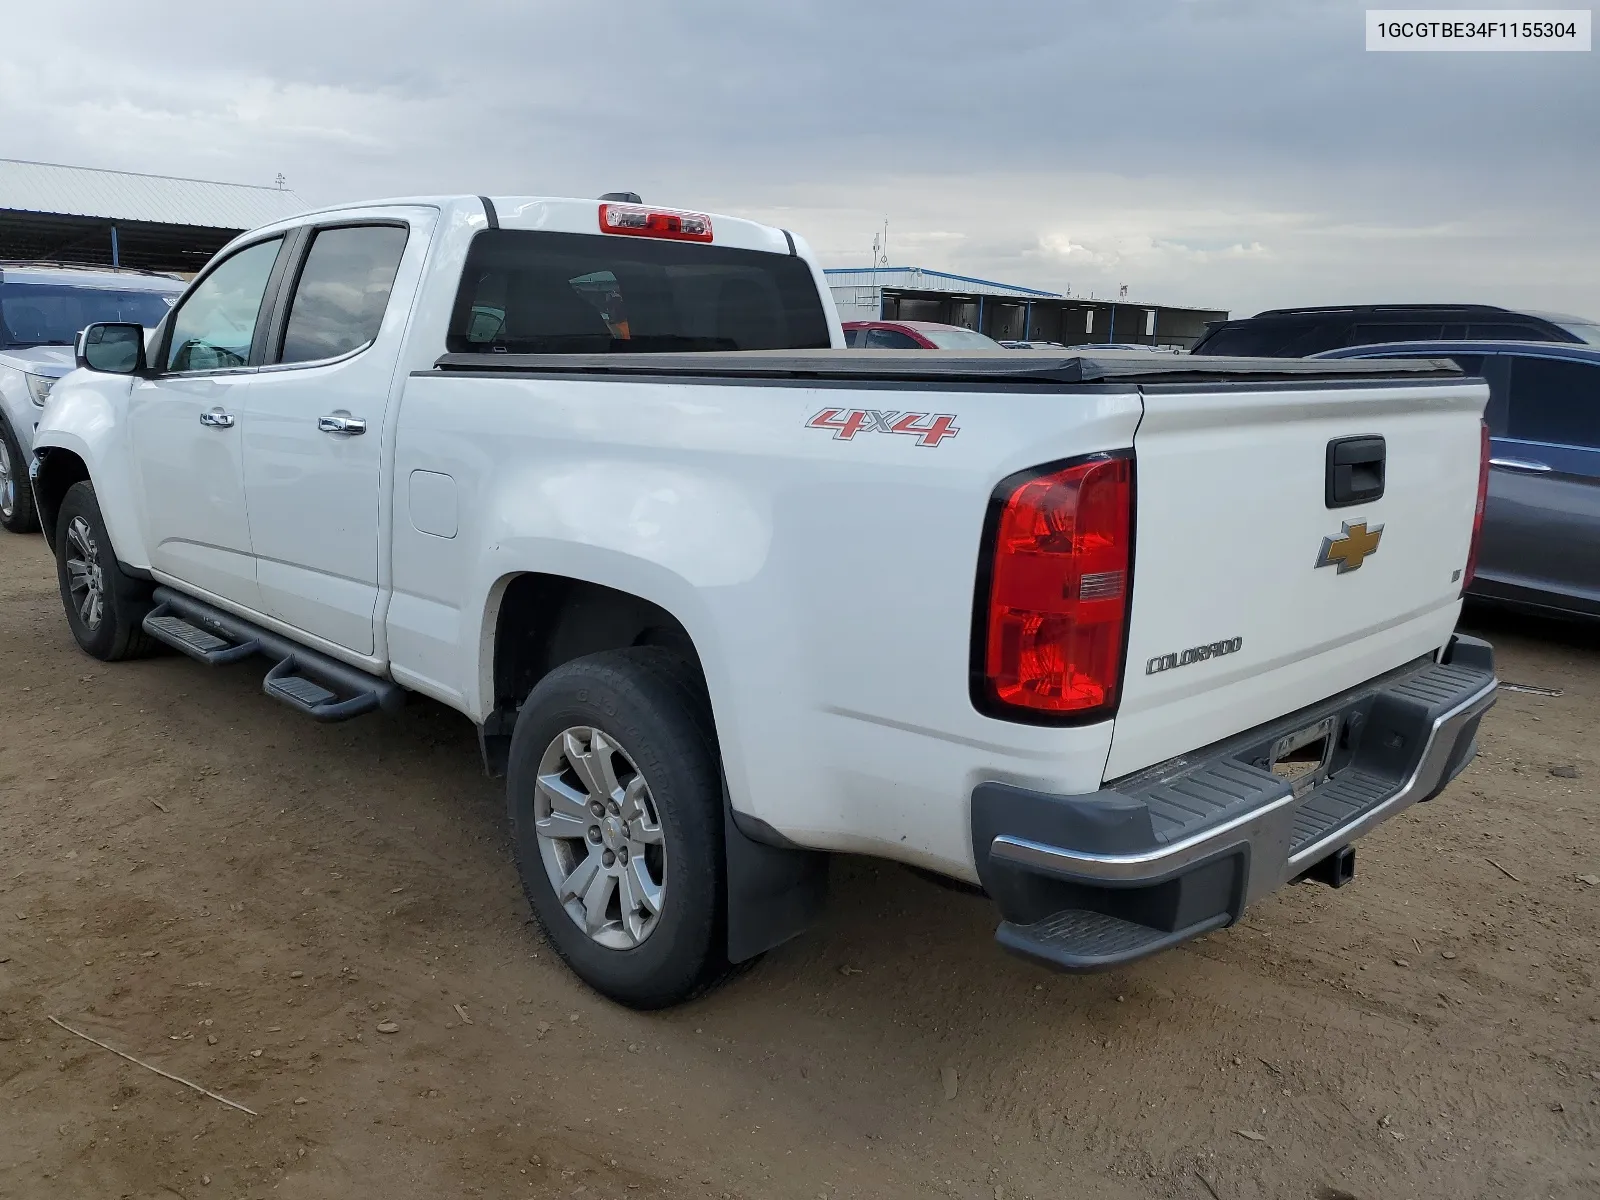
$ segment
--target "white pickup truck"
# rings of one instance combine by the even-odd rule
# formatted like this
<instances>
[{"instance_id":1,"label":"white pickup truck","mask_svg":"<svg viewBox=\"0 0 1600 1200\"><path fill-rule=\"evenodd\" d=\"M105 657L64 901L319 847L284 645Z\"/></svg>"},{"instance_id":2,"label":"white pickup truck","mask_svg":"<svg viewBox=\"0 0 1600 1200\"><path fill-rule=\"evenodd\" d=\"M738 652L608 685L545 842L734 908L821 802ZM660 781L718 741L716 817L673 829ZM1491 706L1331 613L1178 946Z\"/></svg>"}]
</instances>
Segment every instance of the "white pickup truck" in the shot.
<instances>
[{"instance_id":1,"label":"white pickup truck","mask_svg":"<svg viewBox=\"0 0 1600 1200\"><path fill-rule=\"evenodd\" d=\"M548 938L583 980L627 1005L679 1002L807 926L823 901L829 852L878 855L982 888L997 904L1004 947L1067 971L1119 965L1235 921L1250 902L1299 877L1345 883L1360 834L1440 789L1467 764L1495 688L1490 646L1453 633L1482 510L1486 389L1445 362L1240 360L1076 351L954 353L846 351L821 270L799 237L746 221L634 201L464 197L387 201L310 213L239 237L197 277L148 343L138 325L90 325L38 422L31 479L73 634L86 653L110 661L168 645L210 665L266 656L266 693L319 720L351 718L422 692L475 722L489 770L504 774L521 880Z\"/></svg>"}]
</instances>

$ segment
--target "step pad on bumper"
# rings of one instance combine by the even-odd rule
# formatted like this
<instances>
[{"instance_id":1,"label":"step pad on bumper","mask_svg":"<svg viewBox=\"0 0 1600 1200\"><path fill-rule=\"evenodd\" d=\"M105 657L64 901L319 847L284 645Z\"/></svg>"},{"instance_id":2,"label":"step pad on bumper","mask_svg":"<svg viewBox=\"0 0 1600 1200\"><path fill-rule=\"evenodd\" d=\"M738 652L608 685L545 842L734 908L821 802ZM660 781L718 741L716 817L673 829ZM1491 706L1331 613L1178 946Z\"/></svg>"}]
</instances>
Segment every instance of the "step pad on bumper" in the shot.
<instances>
[{"instance_id":1,"label":"step pad on bumper","mask_svg":"<svg viewBox=\"0 0 1600 1200\"><path fill-rule=\"evenodd\" d=\"M1478 723L1494 701L1493 654L1486 642L1456 634L1439 661L1419 660L1309 707L1083 794L1055 794L992 781L978 784L972 794L973 852L979 878L1005 919L996 936L1006 948L1066 970L1093 970L1138 958L1239 918L1247 905L1298 878L1319 878L1336 885L1349 879L1348 854L1320 867L1386 819L1439 793L1472 759Z\"/></svg>"},{"instance_id":2,"label":"step pad on bumper","mask_svg":"<svg viewBox=\"0 0 1600 1200\"><path fill-rule=\"evenodd\" d=\"M1352 692L1274 724L1270 732L1254 731L1121 780L1112 786L1141 802L1148 810L1156 842L1171 844L1261 805L1270 792L1282 793L1288 786L1272 774L1264 753L1275 737L1298 726L1308 725L1328 714L1352 707ZM1422 668L1402 668L1357 689L1380 699L1360 712L1371 734L1381 735L1411 714L1415 730L1425 730L1434 716L1483 685L1484 673L1471 667L1432 662ZM1293 846L1296 851L1380 801L1411 766L1398 741L1394 753L1378 747L1370 756L1374 763L1353 763L1312 788L1294 823Z\"/></svg>"},{"instance_id":3,"label":"step pad on bumper","mask_svg":"<svg viewBox=\"0 0 1600 1200\"><path fill-rule=\"evenodd\" d=\"M1385 799L1394 789L1394 781L1390 778L1359 770L1351 769L1313 790L1294 815L1290 848L1293 853L1310 844L1328 832L1347 823L1360 814Z\"/></svg>"},{"instance_id":4,"label":"step pad on bumper","mask_svg":"<svg viewBox=\"0 0 1600 1200\"><path fill-rule=\"evenodd\" d=\"M1109 969L1150 955L1229 922L1228 914L1222 912L1181 930L1163 931L1121 918L1089 910L1067 909L1028 925L1002 922L996 932L996 940L1009 951L1069 972L1085 972Z\"/></svg>"}]
</instances>

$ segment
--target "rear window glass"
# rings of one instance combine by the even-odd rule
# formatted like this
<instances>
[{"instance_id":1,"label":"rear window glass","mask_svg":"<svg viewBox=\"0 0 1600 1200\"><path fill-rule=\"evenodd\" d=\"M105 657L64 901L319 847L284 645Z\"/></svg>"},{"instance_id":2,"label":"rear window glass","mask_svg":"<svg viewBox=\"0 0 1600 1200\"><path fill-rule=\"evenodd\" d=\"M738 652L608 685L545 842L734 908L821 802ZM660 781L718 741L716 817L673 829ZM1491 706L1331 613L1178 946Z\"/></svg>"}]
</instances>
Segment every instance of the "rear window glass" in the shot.
<instances>
[{"instance_id":1,"label":"rear window glass","mask_svg":"<svg viewBox=\"0 0 1600 1200\"><path fill-rule=\"evenodd\" d=\"M923 330L924 335L937 347L943 349L955 349L990 350L1000 348L998 343L986 335L967 329L949 329L947 330Z\"/></svg>"},{"instance_id":2,"label":"rear window glass","mask_svg":"<svg viewBox=\"0 0 1600 1200\"><path fill-rule=\"evenodd\" d=\"M1341 331L1328 331L1326 322L1319 319L1248 320L1219 327L1216 332L1196 345L1192 353L1243 357L1301 357L1346 344Z\"/></svg>"},{"instance_id":3,"label":"rear window glass","mask_svg":"<svg viewBox=\"0 0 1600 1200\"><path fill-rule=\"evenodd\" d=\"M1288 337L1299 330L1290 327L1241 324L1237 326L1222 326L1195 346L1193 353L1207 355L1252 357L1274 357Z\"/></svg>"},{"instance_id":4,"label":"rear window glass","mask_svg":"<svg viewBox=\"0 0 1600 1200\"><path fill-rule=\"evenodd\" d=\"M828 324L811 270L804 260L790 255L642 238L502 229L478 233L470 248L447 339L450 352L563 353L691 351L826 348L830 345Z\"/></svg>"},{"instance_id":5,"label":"rear window glass","mask_svg":"<svg viewBox=\"0 0 1600 1200\"><path fill-rule=\"evenodd\" d=\"M1600 324L1580 321L1561 321L1561 327L1584 343L1589 345L1600 346Z\"/></svg>"}]
</instances>

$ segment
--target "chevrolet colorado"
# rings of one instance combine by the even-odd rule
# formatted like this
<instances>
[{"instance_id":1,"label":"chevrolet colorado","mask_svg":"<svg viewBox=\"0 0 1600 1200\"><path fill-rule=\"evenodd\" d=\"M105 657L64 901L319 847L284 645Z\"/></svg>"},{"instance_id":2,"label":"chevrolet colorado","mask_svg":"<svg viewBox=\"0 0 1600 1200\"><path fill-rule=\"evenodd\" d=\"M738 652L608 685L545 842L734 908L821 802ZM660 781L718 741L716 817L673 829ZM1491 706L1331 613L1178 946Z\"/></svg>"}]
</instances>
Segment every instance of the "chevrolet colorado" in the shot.
<instances>
[{"instance_id":1,"label":"chevrolet colorado","mask_svg":"<svg viewBox=\"0 0 1600 1200\"><path fill-rule=\"evenodd\" d=\"M590 986L638 1008L678 1003L807 926L823 901L830 852L874 854L982 888L996 903L1005 948L1066 971L1120 965L1235 921L1248 903L1295 879L1348 880L1354 839L1414 802L1433 798L1466 764L1495 687L1490 646L1453 632L1483 504L1485 387L1443 360L1312 362L1084 352L847 352L823 275L802 239L778 228L632 202L468 196L390 201L314 212L242 235L200 274L148 342L137 325L92 324L39 419L31 479L72 633L86 653L110 661L169 646L213 666L266 656L265 692L317 720L347 719L423 693L474 721L488 769L504 776L520 876L549 941Z\"/></svg>"}]
</instances>

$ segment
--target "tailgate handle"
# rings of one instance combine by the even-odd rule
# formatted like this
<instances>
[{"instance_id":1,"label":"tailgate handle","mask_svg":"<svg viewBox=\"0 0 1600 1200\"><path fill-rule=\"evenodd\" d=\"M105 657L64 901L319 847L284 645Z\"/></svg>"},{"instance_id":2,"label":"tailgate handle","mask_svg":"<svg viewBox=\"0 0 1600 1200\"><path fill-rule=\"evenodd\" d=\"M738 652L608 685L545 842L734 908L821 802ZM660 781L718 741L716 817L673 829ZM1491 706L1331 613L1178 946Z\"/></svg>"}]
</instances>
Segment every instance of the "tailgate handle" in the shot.
<instances>
[{"instance_id":1,"label":"tailgate handle","mask_svg":"<svg viewBox=\"0 0 1600 1200\"><path fill-rule=\"evenodd\" d=\"M1326 457L1325 499L1327 508L1341 508L1370 502L1381 498L1384 494L1386 471L1386 445L1383 437L1374 435L1334 439L1328 443Z\"/></svg>"}]
</instances>

